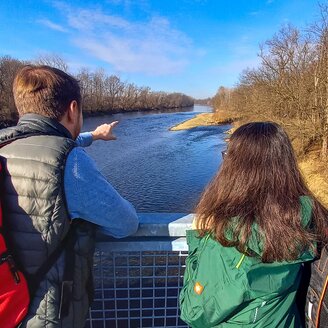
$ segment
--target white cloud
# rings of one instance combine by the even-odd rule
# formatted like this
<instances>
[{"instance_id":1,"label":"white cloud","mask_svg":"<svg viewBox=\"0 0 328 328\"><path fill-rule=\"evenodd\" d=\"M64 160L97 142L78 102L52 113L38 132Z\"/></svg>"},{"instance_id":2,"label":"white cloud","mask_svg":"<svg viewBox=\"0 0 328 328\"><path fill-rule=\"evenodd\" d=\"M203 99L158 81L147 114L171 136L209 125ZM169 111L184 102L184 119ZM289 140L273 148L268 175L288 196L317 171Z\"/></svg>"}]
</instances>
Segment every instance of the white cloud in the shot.
<instances>
[{"instance_id":1,"label":"white cloud","mask_svg":"<svg viewBox=\"0 0 328 328\"><path fill-rule=\"evenodd\" d=\"M61 2L56 2L55 5L65 16L69 26L72 30L73 40L74 44L91 55L99 59L112 65L115 70L124 73L132 73L139 72L151 75L163 75L181 72L188 64L194 50L190 39L183 33L172 27L170 21L164 17L160 16L152 16L146 21L129 21L122 17L106 13L99 8L93 9L86 9L72 8Z\"/></svg>"},{"instance_id":2,"label":"white cloud","mask_svg":"<svg viewBox=\"0 0 328 328\"><path fill-rule=\"evenodd\" d=\"M76 44L98 58L113 65L116 71L130 73L141 72L153 75L163 75L178 72L188 63L183 59L175 59L173 60L167 56L167 54L154 44L153 48L149 45L148 41L142 43L136 44L134 40L121 39L121 38L113 36L107 36L106 40L103 43L96 40L83 38L76 40Z\"/></svg>"},{"instance_id":3,"label":"white cloud","mask_svg":"<svg viewBox=\"0 0 328 328\"><path fill-rule=\"evenodd\" d=\"M85 31L86 30L94 31L102 27L113 28L120 28L124 29L129 28L130 25L129 22L117 16L106 15L99 11L93 11L82 9L73 14L68 14L68 22L70 26L76 29Z\"/></svg>"},{"instance_id":4,"label":"white cloud","mask_svg":"<svg viewBox=\"0 0 328 328\"><path fill-rule=\"evenodd\" d=\"M47 19L41 19L37 21L37 22L49 28L60 32L64 32L64 33L68 32L67 29L62 26L51 21Z\"/></svg>"}]
</instances>

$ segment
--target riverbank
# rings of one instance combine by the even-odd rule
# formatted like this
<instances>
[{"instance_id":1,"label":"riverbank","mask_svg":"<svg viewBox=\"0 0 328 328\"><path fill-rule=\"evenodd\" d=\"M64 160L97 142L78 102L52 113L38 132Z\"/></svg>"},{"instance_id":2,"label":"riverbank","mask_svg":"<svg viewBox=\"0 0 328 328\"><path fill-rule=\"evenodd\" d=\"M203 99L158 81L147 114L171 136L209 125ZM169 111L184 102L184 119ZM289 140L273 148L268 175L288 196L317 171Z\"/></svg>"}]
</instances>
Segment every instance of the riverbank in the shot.
<instances>
[{"instance_id":1,"label":"riverbank","mask_svg":"<svg viewBox=\"0 0 328 328\"><path fill-rule=\"evenodd\" d=\"M240 117L234 116L232 116L226 113L222 112L217 112L215 113L202 113L197 115L191 119L190 119L178 124L178 125L174 126L169 129L171 131L177 131L182 130L191 129L195 127L202 126L221 125L230 124Z\"/></svg>"},{"instance_id":2,"label":"riverbank","mask_svg":"<svg viewBox=\"0 0 328 328\"><path fill-rule=\"evenodd\" d=\"M327 164L320 159L319 150L313 150L307 154L299 162L299 166L303 176L309 188L318 199L328 208L328 184L327 177L328 173Z\"/></svg>"},{"instance_id":3,"label":"riverbank","mask_svg":"<svg viewBox=\"0 0 328 328\"><path fill-rule=\"evenodd\" d=\"M83 116L84 118L93 117L103 117L101 116L120 114L137 112L144 113L154 113L159 112L157 113L165 112L163 113L169 112L173 112L177 110L183 110L187 108L191 108L195 106L193 105L189 106L184 106L165 108L167 107L159 108L136 108L127 110L125 109L104 110L94 111L83 110ZM4 116L0 116L0 129L1 129L16 125L18 121L18 115L17 113L17 117L13 117L9 118Z\"/></svg>"},{"instance_id":4,"label":"riverbank","mask_svg":"<svg viewBox=\"0 0 328 328\"><path fill-rule=\"evenodd\" d=\"M327 179L328 173L327 163L322 161L319 154L319 150L313 149L298 159L300 169L309 188L313 193L324 205L328 207L328 183ZM171 131L176 131L194 128L200 126L233 124L233 128L226 132L230 135L241 123L241 116L235 115L220 111L215 113L205 113L199 114L195 117L170 128Z\"/></svg>"}]
</instances>

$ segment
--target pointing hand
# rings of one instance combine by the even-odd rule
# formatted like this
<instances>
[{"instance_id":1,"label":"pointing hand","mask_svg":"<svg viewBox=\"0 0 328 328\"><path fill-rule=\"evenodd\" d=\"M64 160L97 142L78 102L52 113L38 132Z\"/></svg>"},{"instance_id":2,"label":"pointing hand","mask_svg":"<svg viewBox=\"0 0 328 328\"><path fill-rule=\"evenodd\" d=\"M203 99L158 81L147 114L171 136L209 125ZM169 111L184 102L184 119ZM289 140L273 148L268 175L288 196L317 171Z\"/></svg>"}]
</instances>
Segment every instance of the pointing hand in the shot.
<instances>
[{"instance_id":1,"label":"pointing hand","mask_svg":"<svg viewBox=\"0 0 328 328\"><path fill-rule=\"evenodd\" d=\"M99 126L93 131L91 132L92 134L93 140L103 140L107 141L110 140L114 140L118 139L113 135L113 129L118 123L118 121L115 121L107 125L106 123Z\"/></svg>"}]
</instances>

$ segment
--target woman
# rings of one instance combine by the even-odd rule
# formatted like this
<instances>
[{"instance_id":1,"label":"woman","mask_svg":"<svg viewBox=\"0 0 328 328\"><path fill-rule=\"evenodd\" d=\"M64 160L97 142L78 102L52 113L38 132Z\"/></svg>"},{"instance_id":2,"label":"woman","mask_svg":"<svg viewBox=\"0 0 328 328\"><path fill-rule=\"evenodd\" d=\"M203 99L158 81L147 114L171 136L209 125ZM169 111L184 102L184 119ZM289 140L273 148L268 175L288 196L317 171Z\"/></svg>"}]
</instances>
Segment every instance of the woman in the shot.
<instances>
[{"instance_id":1,"label":"woman","mask_svg":"<svg viewBox=\"0 0 328 328\"><path fill-rule=\"evenodd\" d=\"M301 176L291 144L287 135L279 125L271 122L257 122L243 125L232 134L223 162L217 174L204 192L196 209L195 230L187 231L187 240L189 248L183 287L180 296L181 318L192 327L270 327L274 328L301 327L300 317L295 302L296 294L302 274L302 264L315 258L317 246L326 242L325 230L327 226L327 211L307 188Z\"/></svg>"}]
</instances>

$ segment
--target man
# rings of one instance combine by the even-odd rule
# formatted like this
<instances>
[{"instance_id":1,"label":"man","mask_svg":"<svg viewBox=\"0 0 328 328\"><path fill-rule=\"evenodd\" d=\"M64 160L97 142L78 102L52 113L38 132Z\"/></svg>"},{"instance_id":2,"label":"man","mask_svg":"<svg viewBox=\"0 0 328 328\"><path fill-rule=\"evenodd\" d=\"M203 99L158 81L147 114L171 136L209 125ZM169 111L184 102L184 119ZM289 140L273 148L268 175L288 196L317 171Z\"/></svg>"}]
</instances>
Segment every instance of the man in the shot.
<instances>
[{"instance_id":1,"label":"man","mask_svg":"<svg viewBox=\"0 0 328 328\"><path fill-rule=\"evenodd\" d=\"M117 122L99 127L93 132L79 135L83 123L80 87L75 79L62 71L46 66L25 66L18 73L14 81L13 92L20 119L17 126L0 131L0 159L5 171L3 201L4 209L5 225L9 245L19 266L27 276L32 295L29 312L20 327L39 328L70 327L83 328L92 296L92 262L94 247L94 225L98 226L107 233L118 238L134 233L138 227L138 218L132 205L120 196L101 174L93 161L79 145L88 146L95 139L111 140L115 138L111 132Z\"/></svg>"}]
</instances>

